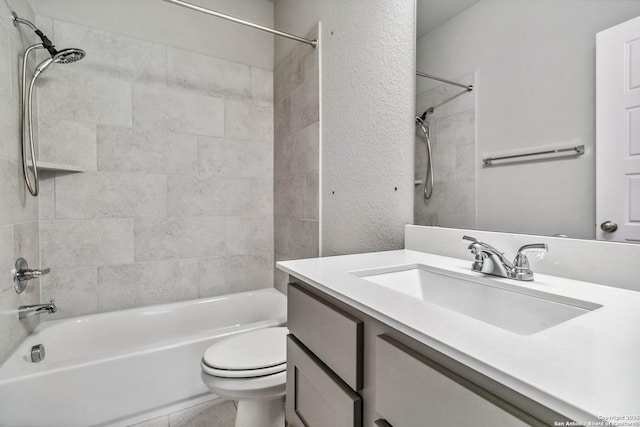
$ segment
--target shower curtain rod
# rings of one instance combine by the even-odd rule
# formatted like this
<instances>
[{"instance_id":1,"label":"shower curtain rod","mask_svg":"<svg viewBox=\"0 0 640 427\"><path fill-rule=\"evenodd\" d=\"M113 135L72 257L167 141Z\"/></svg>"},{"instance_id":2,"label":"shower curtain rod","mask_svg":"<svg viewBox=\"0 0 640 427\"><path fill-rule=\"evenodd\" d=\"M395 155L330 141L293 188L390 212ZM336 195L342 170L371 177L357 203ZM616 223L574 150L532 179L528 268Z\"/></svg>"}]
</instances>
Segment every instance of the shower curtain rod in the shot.
<instances>
[{"instance_id":1,"label":"shower curtain rod","mask_svg":"<svg viewBox=\"0 0 640 427\"><path fill-rule=\"evenodd\" d=\"M473 85L466 85L455 82L424 73L417 71L416 70L416 75L427 78L443 82L448 84L453 85L464 88L468 91L472 91L474 89Z\"/></svg>"},{"instance_id":2,"label":"shower curtain rod","mask_svg":"<svg viewBox=\"0 0 640 427\"><path fill-rule=\"evenodd\" d=\"M267 27L247 21L243 20L227 15L208 9L189 3L179 0L163 0L167 2L203 13L227 20L243 25L293 40L311 45L315 49L318 44L318 40L311 40L280 31Z\"/></svg>"}]
</instances>

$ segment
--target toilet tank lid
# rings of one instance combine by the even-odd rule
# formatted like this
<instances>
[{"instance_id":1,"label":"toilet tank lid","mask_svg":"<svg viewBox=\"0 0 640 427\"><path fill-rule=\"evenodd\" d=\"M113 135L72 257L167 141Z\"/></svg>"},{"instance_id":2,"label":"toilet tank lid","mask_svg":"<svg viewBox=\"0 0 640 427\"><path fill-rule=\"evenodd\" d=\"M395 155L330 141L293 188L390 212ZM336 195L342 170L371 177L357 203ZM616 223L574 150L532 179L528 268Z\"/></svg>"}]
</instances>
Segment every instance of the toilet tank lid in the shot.
<instances>
[{"instance_id":1,"label":"toilet tank lid","mask_svg":"<svg viewBox=\"0 0 640 427\"><path fill-rule=\"evenodd\" d=\"M213 368L231 370L239 370L258 369L278 365L286 362L286 337L289 330L285 327L273 327L242 333L222 340L209 347L203 357L203 362Z\"/></svg>"}]
</instances>

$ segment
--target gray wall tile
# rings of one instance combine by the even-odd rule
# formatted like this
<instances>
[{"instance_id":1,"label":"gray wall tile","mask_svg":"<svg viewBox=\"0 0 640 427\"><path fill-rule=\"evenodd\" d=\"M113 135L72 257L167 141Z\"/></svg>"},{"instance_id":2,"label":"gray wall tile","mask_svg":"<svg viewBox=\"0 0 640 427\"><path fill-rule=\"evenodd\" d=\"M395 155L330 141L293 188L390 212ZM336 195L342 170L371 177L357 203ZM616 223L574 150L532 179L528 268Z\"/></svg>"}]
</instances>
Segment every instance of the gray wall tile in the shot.
<instances>
[{"instance_id":1,"label":"gray wall tile","mask_svg":"<svg viewBox=\"0 0 640 427\"><path fill-rule=\"evenodd\" d=\"M42 264L52 268L93 266L129 263L133 262L133 219L94 219L92 220L66 220L42 221L40 225L41 229L41 248Z\"/></svg>"},{"instance_id":2,"label":"gray wall tile","mask_svg":"<svg viewBox=\"0 0 640 427\"><path fill-rule=\"evenodd\" d=\"M319 150L319 123L316 122L292 134L290 141L293 155L291 167L291 173L295 174L319 171L319 161L320 157Z\"/></svg>"},{"instance_id":3,"label":"gray wall tile","mask_svg":"<svg viewBox=\"0 0 640 427\"><path fill-rule=\"evenodd\" d=\"M286 98L299 86L304 83L305 74L304 65L305 67L303 46L294 48L275 68L274 73L274 100L277 102Z\"/></svg>"},{"instance_id":4,"label":"gray wall tile","mask_svg":"<svg viewBox=\"0 0 640 427\"><path fill-rule=\"evenodd\" d=\"M86 57L73 67L81 68L93 73L105 74L123 80L154 82L165 82L166 47L162 45L140 40L63 21L53 20L55 39L58 46L72 46L79 47L86 51Z\"/></svg>"},{"instance_id":5,"label":"gray wall tile","mask_svg":"<svg viewBox=\"0 0 640 427\"><path fill-rule=\"evenodd\" d=\"M17 162L0 159L0 192L3 196L2 204L0 202L0 224L12 224L24 222L36 221L38 217L38 201L28 194L22 178L22 164Z\"/></svg>"},{"instance_id":6,"label":"gray wall tile","mask_svg":"<svg viewBox=\"0 0 640 427\"><path fill-rule=\"evenodd\" d=\"M472 186L475 186L476 170L475 166L476 152L475 154L476 149L475 144L468 144L455 147L455 169L458 180L467 180L474 181Z\"/></svg>"},{"instance_id":7,"label":"gray wall tile","mask_svg":"<svg viewBox=\"0 0 640 427\"><path fill-rule=\"evenodd\" d=\"M282 142L290 133L290 100L288 97L282 100L274 101L274 143L276 146Z\"/></svg>"},{"instance_id":8,"label":"gray wall tile","mask_svg":"<svg viewBox=\"0 0 640 427\"><path fill-rule=\"evenodd\" d=\"M287 295L287 286L289 282L289 275L278 268L274 268L274 287L283 294ZM285 261L290 260L290 258L281 254L276 253L274 254L275 262Z\"/></svg>"},{"instance_id":9,"label":"gray wall tile","mask_svg":"<svg viewBox=\"0 0 640 427\"><path fill-rule=\"evenodd\" d=\"M308 220L276 216L274 219L274 240L275 252L292 259L315 257L319 256L319 221L315 220Z\"/></svg>"},{"instance_id":10,"label":"gray wall tile","mask_svg":"<svg viewBox=\"0 0 640 427\"><path fill-rule=\"evenodd\" d=\"M35 269L48 267L41 263L39 248L39 222L29 222L31 223L16 224L13 228L14 259L21 257L27 260L30 268ZM37 303L40 299L40 279L37 279L29 281L25 290L20 295L21 299L29 302L22 302L21 305ZM30 321L37 324L40 320Z\"/></svg>"},{"instance_id":11,"label":"gray wall tile","mask_svg":"<svg viewBox=\"0 0 640 427\"><path fill-rule=\"evenodd\" d=\"M207 176L239 177L250 178L270 178L273 174L273 148L271 144L263 142L252 142L222 138L198 137L198 170L200 175Z\"/></svg>"},{"instance_id":12,"label":"gray wall tile","mask_svg":"<svg viewBox=\"0 0 640 427\"><path fill-rule=\"evenodd\" d=\"M90 171L95 171L97 168L96 139L96 126L95 124L64 120L44 118L40 118L38 132L38 142L39 160L66 165L73 165L82 167Z\"/></svg>"},{"instance_id":13,"label":"gray wall tile","mask_svg":"<svg viewBox=\"0 0 640 427\"><path fill-rule=\"evenodd\" d=\"M0 294L0 335L2 339L0 347L0 360L5 360L21 342L25 339L36 324L33 317L22 321L18 320L18 306L26 304L32 304L36 302L26 300L23 295L19 295L12 289Z\"/></svg>"},{"instance_id":14,"label":"gray wall tile","mask_svg":"<svg viewBox=\"0 0 640 427\"><path fill-rule=\"evenodd\" d=\"M229 262L232 257L219 256L212 258L204 258L199 260L199 271L198 288L200 297L207 297L221 295L233 292L229 282L231 266ZM239 264L245 261L242 259Z\"/></svg>"},{"instance_id":15,"label":"gray wall tile","mask_svg":"<svg viewBox=\"0 0 640 427\"><path fill-rule=\"evenodd\" d=\"M259 141L267 141L271 142L273 139L273 105L269 103L244 102L227 100L225 104L225 135L227 138Z\"/></svg>"},{"instance_id":16,"label":"gray wall tile","mask_svg":"<svg viewBox=\"0 0 640 427\"><path fill-rule=\"evenodd\" d=\"M200 297L205 297L272 287L273 283L273 271L274 267L273 256L270 252L265 254L241 255L200 259L199 289Z\"/></svg>"},{"instance_id":17,"label":"gray wall tile","mask_svg":"<svg viewBox=\"0 0 640 427\"><path fill-rule=\"evenodd\" d=\"M250 254L269 252L273 251L273 216L267 216L265 217L228 217L226 221L227 245L227 253L231 255Z\"/></svg>"},{"instance_id":18,"label":"gray wall tile","mask_svg":"<svg viewBox=\"0 0 640 427\"><path fill-rule=\"evenodd\" d=\"M319 124L315 123L290 135L274 144L274 163L275 165L274 176L279 178L319 171L319 160L320 156L319 147Z\"/></svg>"},{"instance_id":19,"label":"gray wall tile","mask_svg":"<svg viewBox=\"0 0 640 427\"><path fill-rule=\"evenodd\" d=\"M98 311L109 311L156 304L198 298L198 259L184 259L159 262L98 267Z\"/></svg>"},{"instance_id":20,"label":"gray wall tile","mask_svg":"<svg viewBox=\"0 0 640 427\"><path fill-rule=\"evenodd\" d=\"M0 66L0 94L7 96L11 96L13 94L12 83L12 65L16 59L12 57L11 39L7 31L0 31L0 59L1 57Z\"/></svg>"},{"instance_id":21,"label":"gray wall tile","mask_svg":"<svg viewBox=\"0 0 640 427\"><path fill-rule=\"evenodd\" d=\"M145 85L135 85L133 98L134 118L134 123L137 128L146 129L152 128L166 130L179 133L210 136L224 136L225 122L225 103L223 99L219 98L188 93L177 89L166 89L159 86Z\"/></svg>"},{"instance_id":22,"label":"gray wall tile","mask_svg":"<svg viewBox=\"0 0 640 427\"><path fill-rule=\"evenodd\" d=\"M303 217L306 219L312 219L319 220L319 173L312 173L304 177L304 213Z\"/></svg>"},{"instance_id":23,"label":"gray wall tile","mask_svg":"<svg viewBox=\"0 0 640 427\"><path fill-rule=\"evenodd\" d=\"M299 130L319 121L319 102L318 87L315 82L305 81L305 83L292 92L290 98L290 128L292 132Z\"/></svg>"},{"instance_id":24,"label":"gray wall tile","mask_svg":"<svg viewBox=\"0 0 640 427\"><path fill-rule=\"evenodd\" d=\"M306 183L304 175L282 178L275 180L274 193L274 214L279 216L296 217L303 218L305 211L304 207Z\"/></svg>"},{"instance_id":25,"label":"gray wall tile","mask_svg":"<svg viewBox=\"0 0 640 427\"><path fill-rule=\"evenodd\" d=\"M273 72L270 70L266 70L254 67L251 67L251 98L259 101L273 102Z\"/></svg>"},{"instance_id":26,"label":"gray wall tile","mask_svg":"<svg viewBox=\"0 0 640 427\"><path fill-rule=\"evenodd\" d=\"M97 267L83 267L81 268L54 268L48 275L41 277L41 301L47 302L54 299L58 310L57 313L47 316L47 320L59 319L95 313L98 307L97 302Z\"/></svg>"},{"instance_id":27,"label":"gray wall tile","mask_svg":"<svg viewBox=\"0 0 640 427\"><path fill-rule=\"evenodd\" d=\"M55 172L49 171L39 171L40 185L40 192L38 197L39 201L39 221L55 219Z\"/></svg>"},{"instance_id":28,"label":"gray wall tile","mask_svg":"<svg viewBox=\"0 0 640 427\"><path fill-rule=\"evenodd\" d=\"M132 108L131 83L110 77L73 68L53 65L42 78L38 86L38 105L40 117L130 127L132 123Z\"/></svg>"},{"instance_id":29,"label":"gray wall tile","mask_svg":"<svg viewBox=\"0 0 640 427\"><path fill-rule=\"evenodd\" d=\"M141 174L92 172L77 174L58 174L55 179L56 193L56 218L114 218L153 217L166 216L167 196L167 189L166 176Z\"/></svg>"},{"instance_id":30,"label":"gray wall tile","mask_svg":"<svg viewBox=\"0 0 640 427\"><path fill-rule=\"evenodd\" d=\"M14 251L14 237L13 233L14 227L11 225L4 225L0 227L0 294L13 288L12 277L12 271L14 267L15 260Z\"/></svg>"},{"instance_id":31,"label":"gray wall tile","mask_svg":"<svg viewBox=\"0 0 640 427\"><path fill-rule=\"evenodd\" d=\"M43 18L39 22L54 32L57 42L86 49L87 57L72 67L51 66L39 82L41 158L61 163L83 162L96 172L77 174L44 172L40 202L42 264L54 268L52 275L42 279L42 300L56 299L61 309L56 318L186 299L217 293L234 292L273 286L273 72L180 50L74 24ZM14 114L16 120L0 118L0 124L13 128L15 147L0 149L0 159L7 156L11 167L0 187L17 196L9 208L0 207L0 229L5 219L12 225L0 233L16 233L12 224L38 221L38 203L32 204L19 180L17 111L10 109L8 103L0 102L0 112ZM13 246L4 256L0 248L0 260L13 258ZM24 297L36 303L41 295L28 295Z\"/></svg>"},{"instance_id":32,"label":"gray wall tile","mask_svg":"<svg viewBox=\"0 0 640 427\"><path fill-rule=\"evenodd\" d=\"M173 176L168 176L168 192L167 199L169 216L183 217L202 216L215 216L224 215L228 212L229 208L227 204L227 184L229 180L225 178L213 177Z\"/></svg>"},{"instance_id":33,"label":"gray wall tile","mask_svg":"<svg viewBox=\"0 0 640 427\"><path fill-rule=\"evenodd\" d=\"M221 217L203 217L199 218L175 218L135 219L135 262L162 260L176 258L201 257L211 257L225 254L226 247L225 219Z\"/></svg>"},{"instance_id":34,"label":"gray wall tile","mask_svg":"<svg viewBox=\"0 0 640 427\"><path fill-rule=\"evenodd\" d=\"M0 102L0 128L3 132L3 141L0 145L0 158L7 160L18 160L20 157L20 146L21 142L20 135L20 122L19 105L18 100L6 95L4 98L4 102Z\"/></svg>"},{"instance_id":35,"label":"gray wall tile","mask_svg":"<svg viewBox=\"0 0 640 427\"><path fill-rule=\"evenodd\" d=\"M189 89L215 96L247 98L251 95L251 75L249 66L180 49L167 47L167 85Z\"/></svg>"},{"instance_id":36,"label":"gray wall tile","mask_svg":"<svg viewBox=\"0 0 640 427\"><path fill-rule=\"evenodd\" d=\"M227 215L241 216L248 215L261 216L273 214L273 183L272 179L227 179L226 187Z\"/></svg>"},{"instance_id":37,"label":"gray wall tile","mask_svg":"<svg viewBox=\"0 0 640 427\"><path fill-rule=\"evenodd\" d=\"M40 254L39 249L40 245L39 240L40 237L39 222L30 222L28 223L16 224L13 231L14 241L14 258L22 257L28 261L30 268L34 268L47 267L40 265Z\"/></svg>"},{"instance_id":38,"label":"gray wall tile","mask_svg":"<svg viewBox=\"0 0 640 427\"><path fill-rule=\"evenodd\" d=\"M277 259L284 260L319 256L319 166L320 162L319 103L319 67L317 52L296 48L285 57L276 68L274 75L275 112L274 171L274 249ZM274 278L276 288L286 294L287 275L276 272Z\"/></svg>"},{"instance_id":39,"label":"gray wall tile","mask_svg":"<svg viewBox=\"0 0 640 427\"><path fill-rule=\"evenodd\" d=\"M271 215L273 211L273 185L271 179L257 179L210 177L168 176L168 215L180 217L218 216L222 215L233 216L256 216Z\"/></svg>"},{"instance_id":40,"label":"gray wall tile","mask_svg":"<svg viewBox=\"0 0 640 427\"><path fill-rule=\"evenodd\" d=\"M198 155L197 136L150 129L140 130L118 127L98 126L98 167L100 171L127 172L143 172L165 174L178 174L193 175L197 174L197 163Z\"/></svg>"}]
</instances>

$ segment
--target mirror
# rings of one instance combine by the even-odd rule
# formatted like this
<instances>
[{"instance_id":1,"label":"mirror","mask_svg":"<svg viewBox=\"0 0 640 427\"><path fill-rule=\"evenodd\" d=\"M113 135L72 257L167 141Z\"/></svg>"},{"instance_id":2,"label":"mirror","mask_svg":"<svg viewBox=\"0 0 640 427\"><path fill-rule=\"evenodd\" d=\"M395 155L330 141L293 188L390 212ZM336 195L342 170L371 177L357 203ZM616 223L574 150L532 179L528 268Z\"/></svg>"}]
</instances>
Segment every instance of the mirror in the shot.
<instances>
[{"instance_id":1,"label":"mirror","mask_svg":"<svg viewBox=\"0 0 640 427\"><path fill-rule=\"evenodd\" d=\"M596 135L595 48L596 33L640 15L640 0L417 0L416 70L474 87L472 91L417 76L416 114L424 117L423 127L430 135L433 169L433 191L429 201L424 198L427 144L423 129L416 125L415 165L414 222L418 224L544 235L563 235L575 238L595 238L595 139ZM496 163L492 166L483 166L482 158L571 147L584 145L584 155L570 152L555 156L541 156Z\"/></svg>"}]
</instances>

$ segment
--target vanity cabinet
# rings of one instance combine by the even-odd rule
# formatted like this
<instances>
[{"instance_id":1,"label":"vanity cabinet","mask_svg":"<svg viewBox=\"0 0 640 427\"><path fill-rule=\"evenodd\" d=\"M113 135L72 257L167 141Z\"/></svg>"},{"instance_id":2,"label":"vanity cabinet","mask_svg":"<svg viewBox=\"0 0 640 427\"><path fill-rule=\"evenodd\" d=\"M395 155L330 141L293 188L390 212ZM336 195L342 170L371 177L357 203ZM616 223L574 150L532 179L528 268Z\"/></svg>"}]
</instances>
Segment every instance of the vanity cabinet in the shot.
<instances>
[{"instance_id":1,"label":"vanity cabinet","mask_svg":"<svg viewBox=\"0 0 640 427\"><path fill-rule=\"evenodd\" d=\"M289 426L296 427L360 427L362 423L362 399L356 392L362 385L362 362L363 322L343 311L329 304L296 284L290 284L288 290L288 326L290 333L287 343L287 397L286 416Z\"/></svg>"},{"instance_id":2,"label":"vanity cabinet","mask_svg":"<svg viewBox=\"0 0 640 427\"><path fill-rule=\"evenodd\" d=\"M431 360L397 342L387 335L376 336L375 397L375 408L387 424L394 427L421 427L427 425L439 426L510 427L522 427L530 425L521 420L528 415L520 412L520 419L504 409L519 413L518 409L497 398L490 393L459 376Z\"/></svg>"},{"instance_id":3,"label":"vanity cabinet","mask_svg":"<svg viewBox=\"0 0 640 427\"><path fill-rule=\"evenodd\" d=\"M350 388L332 371L320 360L295 338L290 335L287 342L287 414L288 425L294 427L310 427L361 426L362 398Z\"/></svg>"},{"instance_id":4,"label":"vanity cabinet","mask_svg":"<svg viewBox=\"0 0 640 427\"><path fill-rule=\"evenodd\" d=\"M569 419L395 329L387 324L376 319L302 281L295 280L288 288L288 325L290 332L288 339L286 418L290 426L319 427L347 427L356 426L381 427L504 426L509 427L532 426L549 426Z\"/></svg>"}]
</instances>

